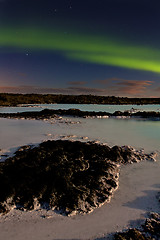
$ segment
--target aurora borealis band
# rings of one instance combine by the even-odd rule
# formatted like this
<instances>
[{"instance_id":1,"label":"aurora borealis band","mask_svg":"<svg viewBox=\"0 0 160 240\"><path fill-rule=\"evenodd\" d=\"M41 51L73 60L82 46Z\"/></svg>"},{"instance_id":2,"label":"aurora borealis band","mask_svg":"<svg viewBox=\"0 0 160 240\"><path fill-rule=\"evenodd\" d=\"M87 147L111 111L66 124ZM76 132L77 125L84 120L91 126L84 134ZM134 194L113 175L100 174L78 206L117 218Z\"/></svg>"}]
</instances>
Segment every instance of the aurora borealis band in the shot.
<instances>
[{"instance_id":1,"label":"aurora borealis band","mask_svg":"<svg viewBox=\"0 0 160 240\"><path fill-rule=\"evenodd\" d=\"M55 51L56 50L60 52L63 56L92 63L107 65L115 66L133 69L155 72L160 74L160 59L156 59L160 56L160 51L145 48L142 46L133 47L128 45L120 44L107 39L107 37L102 39L95 36L85 36L81 35L77 36L73 34L68 35L65 36L55 31L51 31L39 30L31 28L27 29L19 29L9 29L1 30L0 42L1 46L8 47L15 47L19 49L19 51L23 51L23 49L26 49L34 51L39 50Z\"/></svg>"},{"instance_id":2,"label":"aurora borealis band","mask_svg":"<svg viewBox=\"0 0 160 240\"><path fill-rule=\"evenodd\" d=\"M158 41L159 37L156 30L159 23L155 11L153 15L149 0L145 2L146 5L144 9L144 1L142 0L143 4L138 4L138 0L128 6L127 1L122 0L123 6L119 5L119 0L107 1L103 1L96 4L91 1L78 1L75 3L72 1L40 1L39 5L30 1L25 1L21 5L19 0L5 0L0 2L1 7L4 11L0 18L0 87L2 91L29 91L37 91L58 93L79 94L88 93L104 95L151 96L159 96L160 90L159 80L160 76L160 46ZM156 24L152 27L149 21L152 16L152 22ZM117 15L113 19L113 8ZM112 11L105 15L108 8ZM135 8L138 13L135 18ZM92 19L96 12L97 17ZM131 14L126 14L129 10ZM150 11L150 18L148 14Z\"/></svg>"}]
</instances>

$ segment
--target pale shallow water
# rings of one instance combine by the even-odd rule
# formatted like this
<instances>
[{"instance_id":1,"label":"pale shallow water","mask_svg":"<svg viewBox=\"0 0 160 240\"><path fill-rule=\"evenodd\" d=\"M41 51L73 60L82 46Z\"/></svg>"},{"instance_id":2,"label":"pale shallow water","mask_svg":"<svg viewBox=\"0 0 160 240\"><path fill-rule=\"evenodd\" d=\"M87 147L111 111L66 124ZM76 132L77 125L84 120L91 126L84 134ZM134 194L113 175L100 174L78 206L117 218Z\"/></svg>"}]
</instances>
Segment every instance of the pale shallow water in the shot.
<instances>
[{"instance_id":1,"label":"pale shallow water","mask_svg":"<svg viewBox=\"0 0 160 240\"><path fill-rule=\"evenodd\" d=\"M147 151L160 151L160 121L143 120L127 119L118 119L114 118L104 119L84 119L76 118L72 117L70 118L63 118L67 123L57 121L53 124L47 122L35 120L26 120L0 119L0 149L12 148L21 145L33 143L48 139L54 139L64 135L64 136L75 135L74 139L80 139L80 140L84 137L88 137L88 140L94 140L99 141L103 143L107 143L112 146L115 145L131 145L136 148L143 148ZM79 121L79 124L69 124L68 121L73 123ZM51 136L46 136L49 134Z\"/></svg>"},{"instance_id":2,"label":"pale shallow water","mask_svg":"<svg viewBox=\"0 0 160 240\"><path fill-rule=\"evenodd\" d=\"M0 113L5 113L9 112L11 113L15 112L32 111L40 111L46 108L51 109L68 109L72 108L79 109L83 111L93 111L97 112L100 111L104 111L112 113L119 110L120 111L124 111L132 109L132 108L137 110L144 111L160 111L160 105L106 105L88 104L32 104L26 105L25 103L23 107L23 105L20 107L0 107Z\"/></svg>"},{"instance_id":3,"label":"pale shallow water","mask_svg":"<svg viewBox=\"0 0 160 240\"><path fill-rule=\"evenodd\" d=\"M110 203L106 204L89 215L81 216L77 216L70 218L47 212L32 212L24 213L19 211L11 212L8 216L0 219L0 238L9 240L32 239L36 240L43 239L47 240L60 239L91 239L100 238L108 234L125 228L131 226L135 227L139 222L143 221L146 216L148 211L155 211L160 212L159 204L156 196L160 188L160 158L157 156L157 162L145 162L129 165L122 167L120 174L120 187L115 193ZM145 152L160 151L160 121L108 118L110 119L93 119L75 118L71 117L60 120L56 120L54 124L48 122L35 120L22 120L0 119L0 147L5 153L5 149L13 151L18 146L26 144L35 144L44 140L61 138L66 139L80 140L84 141L91 140L99 141L103 143L107 143L111 146L116 145L131 145L136 148L144 148ZM51 218L47 219L40 218L43 215L52 214Z\"/></svg>"}]
</instances>

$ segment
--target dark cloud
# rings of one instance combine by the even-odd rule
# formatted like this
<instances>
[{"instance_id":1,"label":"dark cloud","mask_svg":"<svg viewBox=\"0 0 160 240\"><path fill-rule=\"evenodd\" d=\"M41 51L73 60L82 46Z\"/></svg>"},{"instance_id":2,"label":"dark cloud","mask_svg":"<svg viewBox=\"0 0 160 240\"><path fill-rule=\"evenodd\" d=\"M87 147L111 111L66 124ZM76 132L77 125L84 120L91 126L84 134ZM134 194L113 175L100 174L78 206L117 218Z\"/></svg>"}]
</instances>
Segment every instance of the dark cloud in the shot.
<instances>
[{"instance_id":1,"label":"dark cloud","mask_svg":"<svg viewBox=\"0 0 160 240\"><path fill-rule=\"evenodd\" d=\"M151 85L153 82L152 81L144 80L123 80L122 82L118 82L117 85L122 85L135 87L140 86L145 86L143 87Z\"/></svg>"},{"instance_id":2,"label":"dark cloud","mask_svg":"<svg viewBox=\"0 0 160 240\"><path fill-rule=\"evenodd\" d=\"M96 88L82 87L70 87L66 89L68 89L68 90L75 93L76 94L99 94L103 95L101 94L106 94L106 90L104 89Z\"/></svg>"},{"instance_id":3,"label":"dark cloud","mask_svg":"<svg viewBox=\"0 0 160 240\"><path fill-rule=\"evenodd\" d=\"M48 94L46 93L55 94L88 94L103 95L107 94L107 91L104 89L93 88L85 87L77 87L59 88L49 88L33 86L23 86L13 87L3 86L5 87L0 87L0 92L15 93L35 93Z\"/></svg>"},{"instance_id":4,"label":"dark cloud","mask_svg":"<svg viewBox=\"0 0 160 240\"><path fill-rule=\"evenodd\" d=\"M76 86L81 85L85 85L86 83L86 81L71 81L67 83L69 84L67 85L72 85Z\"/></svg>"},{"instance_id":5,"label":"dark cloud","mask_svg":"<svg viewBox=\"0 0 160 240\"><path fill-rule=\"evenodd\" d=\"M73 94L78 95L83 94L104 95L127 96L129 96L144 97L147 92L148 88L152 85L153 81L143 80L140 81L136 80L124 80L116 79L113 85L107 88L96 88L81 86L79 85L83 85L83 82L73 82L76 83L75 86L71 86L64 88L51 88L47 87L29 86L7 87L9 86L0 87L0 92L17 93L37 93L48 94L46 93L55 94ZM160 87L159 86L156 90L156 91L160 91Z\"/></svg>"},{"instance_id":6,"label":"dark cloud","mask_svg":"<svg viewBox=\"0 0 160 240\"><path fill-rule=\"evenodd\" d=\"M119 93L128 94L134 95L142 93L146 90L146 88L152 85L153 83L153 81L143 80L123 80L121 81L116 83L115 91L118 93L119 91Z\"/></svg>"},{"instance_id":7,"label":"dark cloud","mask_svg":"<svg viewBox=\"0 0 160 240\"><path fill-rule=\"evenodd\" d=\"M17 72L17 75L21 77L27 77L27 74L23 72Z\"/></svg>"},{"instance_id":8,"label":"dark cloud","mask_svg":"<svg viewBox=\"0 0 160 240\"><path fill-rule=\"evenodd\" d=\"M113 81L117 81L121 79L115 78L107 78L109 79L99 80L94 80L94 83L99 83L97 84L105 85L111 83Z\"/></svg>"},{"instance_id":9,"label":"dark cloud","mask_svg":"<svg viewBox=\"0 0 160 240\"><path fill-rule=\"evenodd\" d=\"M108 84L108 88L112 94L113 95L123 96L127 96L134 95L139 97L143 95L149 86L150 86L154 83L153 81L145 80L126 80L114 77L115 78L110 78L102 80L95 80L94 82L106 86L106 88Z\"/></svg>"},{"instance_id":10,"label":"dark cloud","mask_svg":"<svg viewBox=\"0 0 160 240\"><path fill-rule=\"evenodd\" d=\"M159 91L160 93L160 87L159 87L155 89L155 91Z\"/></svg>"},{"instance_id":11,"label":"dark cloud","mask_svg":"<svg viewBox=\"0 0 160 240\"><path fill-rule=\"evenodd\" d=\"M47 88L46 86L46 88L34 86L23 86L11 87L5 86L7 87L3 86L5 87L0 87L0 92L15 93L43 93L41 94L50 93L63 93L63 94L67 93L67 89L59 88Z\"/></svg>"}]
</instances>

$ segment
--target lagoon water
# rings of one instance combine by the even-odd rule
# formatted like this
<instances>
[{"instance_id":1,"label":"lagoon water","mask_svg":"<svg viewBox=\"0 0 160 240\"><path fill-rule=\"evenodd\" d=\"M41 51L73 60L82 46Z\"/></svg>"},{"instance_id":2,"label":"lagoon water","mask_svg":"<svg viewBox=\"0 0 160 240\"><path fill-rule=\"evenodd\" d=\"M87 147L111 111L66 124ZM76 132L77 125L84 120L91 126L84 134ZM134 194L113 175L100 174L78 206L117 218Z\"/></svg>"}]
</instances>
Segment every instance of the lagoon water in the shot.
<instances>
[{"instance_id":1,"label":"lagoon water","mask_svg":"<svg viewBox=\"0 0 160 240\"><path fill-rule=\"evenodd\" d=\"M86 118L65 117L60 121L56 121L52 124L46 121L32 120L26 120L0 119L0 149L7 149L15 147L20 145L33 143L41 141L48 139L53 139L58 138L61 136L76 135L75 139L81 140L83 138L88 137L88 140L93 141L99 141L103 143L107 143L112 146L117 144L118 145L131 145L136 148L143 148L147 151L160 151L160 121L147 120L143 119L126 119L108 118L110 119ZM95 111L101 110L102 111L108 111L113 112L116 110L125 110L133 108L137 108L137 106L129 105L125 106L121 105L72 105L52 104L43 106L44 108L48 107L49 108L59 109L78 108L82 110ZM42 108L34 108L26 107L18 108L10 107L8 108L1 108L1 112L12 112L33 110L37 109L39 110ZM146 105L142 106L138 106L138 108L141 107L141 110L156 110L160 107L157 105Z\"/></svg>"},{"instance_id":2,"label":"lagoon water","mask_svg":"<svg viewBox=\"0 0 160 240\"><path fill-rule=\"evenodd\" d=\"M132 109L134 109L142 111L160 111L160 105L106 105L88 104L28 104L24 104L18 107L0 107L0 113L7 113L7 112L11 113L27 111L40 111L46 108L51 109L68 109L72 108L79 109L83 111L93 111L97 112L100 111L104 111L112 113L116 111L124 111Z\"/></svg>"},{"instance_id":3,"label":"lagoon water","mask_svg":"<svg viewBox=\"0 0 160 240\"><path fill-rule=\"evenodd\" d=\"M102 142L106 142L110 145L131 145L137 148L144 148L148 151L159 151L160 147L160 121L156 121L140 119L118 119L114 118L104 119L85 119L70 117L69 119L72 123L72 121L80 121L82 124L73 124L61 123L58 121L53 124L41 121L35 121L0 119L0 149L7 149L21 145L26 144L33 143L48 139L47 134L51 134L50 135L52 139L57 137L61 135L76 135L78 140L80 140L84 137L88 137L92 141L96 140ZM160 111L160 105L106 105L84 104L37 104L30 105L23 105L20 107L1 107L0 110L1 113L11 113L27 111L40 111L46 108L51 109L67 109L74 108L79 109L83 111L104 111L112 113L116 111L124 111L132 109L143 111ZM68 119L68 118L63 117L64 121Z\"/></svg>"},{"instance_id":4,"label":"lagoon water","mask_svg":"<svg viewBox=\"0 0 160 240\"><path fill-rule=\"evenodd\" d=\"M115 145L131 145L137 148L143 148L147 151L160 151L160 121L147 120L143 119L123 119L111 118L107 119L89 118L88 119L71 117L63 117L63 121L55 121L53 125L48 122L28 120L18 120L0 119L0 149L10 149L20 145L34 143L49 139L56 139L63 135L65 136L72 135L76 135L75 139L81 140L86 137L91 141L99 141L103 143L107 143L112 146ZM0 113L11 113L27 111L40 111L46 108L51 109L68 109L72 108L79 109L83 111L104 111L112 113L116 111L124 111L133 109L143 111L160 111L160 105L107 105L85 104L34 104L30 105L23 105L20 107L0 107ZM78 124L71 124L68 122L77 122L81 122Z\"/></svg>"}]
</instances>

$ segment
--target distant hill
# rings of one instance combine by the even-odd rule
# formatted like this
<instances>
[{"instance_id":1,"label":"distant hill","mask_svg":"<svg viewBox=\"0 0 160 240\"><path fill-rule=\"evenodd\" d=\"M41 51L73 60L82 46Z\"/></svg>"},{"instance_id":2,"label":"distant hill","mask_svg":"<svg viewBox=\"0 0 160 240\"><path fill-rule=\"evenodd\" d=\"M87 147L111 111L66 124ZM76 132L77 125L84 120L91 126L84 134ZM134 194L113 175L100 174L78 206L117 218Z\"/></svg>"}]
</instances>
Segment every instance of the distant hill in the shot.
<instances>
[{"instance_id":1,"label":"distant hill","mask_svg":"<svg viewBox=\"0 0 160 240\"><path fill-rule=\"evenodd\" d=\"M0 106L16 106L19 104L49 104L53 103L72 104L106 104L121 105L134 104L138 105L151 104L160 104L160 98L129 98L125 97L105 96L85 95L66 95L58 94L60 95L50 94L18 94L0 93Z\"/></svg>"}]
</instances>

